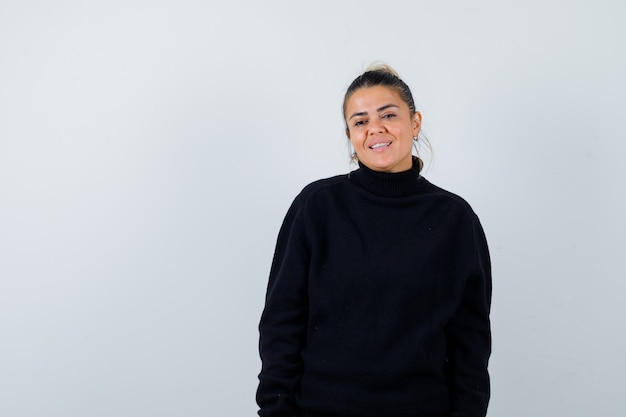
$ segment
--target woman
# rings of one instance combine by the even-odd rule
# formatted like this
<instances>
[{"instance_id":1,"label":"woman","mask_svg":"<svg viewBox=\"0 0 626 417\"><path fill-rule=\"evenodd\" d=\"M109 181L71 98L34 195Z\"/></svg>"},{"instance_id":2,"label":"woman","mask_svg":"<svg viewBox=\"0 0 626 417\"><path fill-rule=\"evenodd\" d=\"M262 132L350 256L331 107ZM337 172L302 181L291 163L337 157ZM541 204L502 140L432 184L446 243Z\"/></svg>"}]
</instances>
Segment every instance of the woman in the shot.
<instances>
[{"instance_id":1,"label":"woman","mask_svg":"<svg viewBox=\"0 0 626 417\"><path fill-rule=\"evenodd\" d=\"M257 398L261 417L485 417L489 397L489 378L487 368L491 345L489 316L491 296L490 261L485 237L478 219L465 200L430 183L420 175L421 161L411 153L421 129L421 114L417 111L409 88L392 69L384 65L370 68L352 82L345 95L343 110L347 133L360 167L349 174L317 181L304 188L291 205L280 231L270 274L265 307L260 324L260 351L262 362Z\"/></svg>"}]
</instances>

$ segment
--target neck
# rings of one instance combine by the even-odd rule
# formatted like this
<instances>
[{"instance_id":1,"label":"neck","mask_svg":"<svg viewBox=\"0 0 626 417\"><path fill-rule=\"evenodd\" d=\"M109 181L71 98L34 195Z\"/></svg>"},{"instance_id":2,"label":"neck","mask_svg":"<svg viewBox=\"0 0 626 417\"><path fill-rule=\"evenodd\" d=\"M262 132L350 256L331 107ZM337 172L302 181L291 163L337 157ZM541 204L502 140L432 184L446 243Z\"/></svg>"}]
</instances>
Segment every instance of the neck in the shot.
<instances>
[{"instance_id":1,"label":"neck","mask_svg":"<svg viewBox=\"0 0 626 417\"><path fill-rule=\"evenodd\" d=\"M420 175L420 172L422 164L419 158L413 156L412 167L408 170L396 173L389 173L376 171L371 169L359 162L359 169L350 173L350 179L358 186L374 194L387 197L399 197L409 195L416 192L420 189L424 182Z\"/></svg>"}]
</instances>

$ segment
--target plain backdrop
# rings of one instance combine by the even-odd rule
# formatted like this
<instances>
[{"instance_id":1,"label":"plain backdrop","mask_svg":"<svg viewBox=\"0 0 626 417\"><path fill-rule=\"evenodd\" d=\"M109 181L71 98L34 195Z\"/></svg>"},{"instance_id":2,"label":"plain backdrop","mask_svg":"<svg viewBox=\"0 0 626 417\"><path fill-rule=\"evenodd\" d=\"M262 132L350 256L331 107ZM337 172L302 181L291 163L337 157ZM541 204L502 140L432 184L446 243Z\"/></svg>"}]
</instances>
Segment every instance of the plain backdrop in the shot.
<instances>
[{"instance_id":1,"label":"plain backdrop","mask_svg":"<svg viewBox=\"0 0 626 417\"><path fill-rule=\"evenodd\" d=\"M57 1L1 0L0 5L0 416L13 417L255 416L254 396L260 367L257 331L276 234L290 202L307 182L352 171L340 108L345 87L374 59L390 63L411 86L435 152L424 174L429 180L466 198L481 218L491 248L494 284L491 416L624 416L623 383L626 368L625 245L626 69L626 3L621 0L435 1L229 1L157 0Z\"/></svg>"}]
</instances>

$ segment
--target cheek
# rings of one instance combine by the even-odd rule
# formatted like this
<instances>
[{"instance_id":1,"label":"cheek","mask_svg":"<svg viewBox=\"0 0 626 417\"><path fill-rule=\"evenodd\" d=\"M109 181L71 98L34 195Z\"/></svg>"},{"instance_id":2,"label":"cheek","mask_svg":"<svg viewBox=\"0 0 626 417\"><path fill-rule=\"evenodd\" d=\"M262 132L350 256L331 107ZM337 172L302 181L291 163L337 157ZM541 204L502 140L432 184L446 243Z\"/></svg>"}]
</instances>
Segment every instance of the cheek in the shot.
<instances>
[{"instance_id":1,"label":"cheek","mask_svg":"<svg viewBox=\"0 0 626 417\"><path fill-rule=\"evenodd\" d=\"M364 135L362 133L356 132L350 132L350 135L349 140L354 147L358 146L358 144L363 143L364 139Z\"/></svg>"}]
</instances>

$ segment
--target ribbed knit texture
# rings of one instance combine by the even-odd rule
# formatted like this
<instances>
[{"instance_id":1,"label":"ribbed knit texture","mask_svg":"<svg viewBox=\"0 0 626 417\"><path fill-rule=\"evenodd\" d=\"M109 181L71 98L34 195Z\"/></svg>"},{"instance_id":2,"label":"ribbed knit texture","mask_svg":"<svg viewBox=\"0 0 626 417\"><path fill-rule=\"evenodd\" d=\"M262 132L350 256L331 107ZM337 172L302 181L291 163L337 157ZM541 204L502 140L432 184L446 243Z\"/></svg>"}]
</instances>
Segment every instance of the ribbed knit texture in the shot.
<instances>
[{"instance_id":1,"label":"ribbed knit texture","mask_svg":"<svg viewBox=\"0 0 626 417\"><path fill-rule=\"evenodd\" d=\"M270 274L266 303L260 325L260 351L263 364L257 396L261 417L424 417L445 416L484 417L489 399L488 359L490 354L490 326L491 274L486 240L477 217L464 200L433 185L420 176L418 163L411 170L394 174L375 172L363 166L349 174L318 181L304 188L290 207L280 231Z\"/></svg>"},{"instance_id":2,"label":"ribbed knit texture","mask_svg":"<svg viewBox=\"0 0 626 417\"><path fill-rule=\"evenodd\" d=\"M424 181L420 181L419 164L414 164L412 169L404 172L396 173L387 173L374 171L359 163L360 169L350 173L349 178L353 183L376 195L390 197L401 197L416 193L421 188L426 185Z\"/></svg>"}]
</instances>

